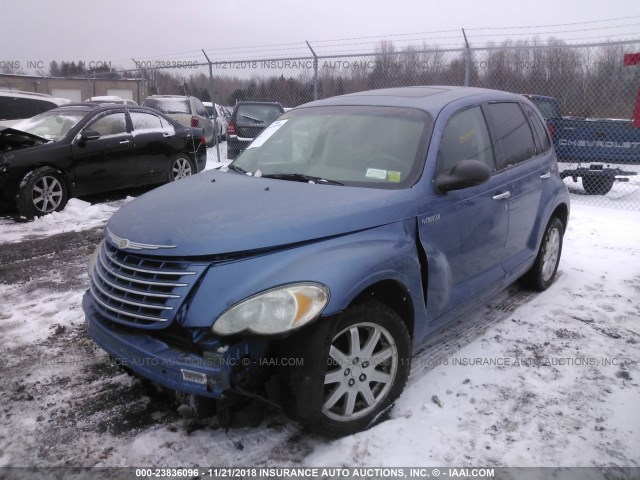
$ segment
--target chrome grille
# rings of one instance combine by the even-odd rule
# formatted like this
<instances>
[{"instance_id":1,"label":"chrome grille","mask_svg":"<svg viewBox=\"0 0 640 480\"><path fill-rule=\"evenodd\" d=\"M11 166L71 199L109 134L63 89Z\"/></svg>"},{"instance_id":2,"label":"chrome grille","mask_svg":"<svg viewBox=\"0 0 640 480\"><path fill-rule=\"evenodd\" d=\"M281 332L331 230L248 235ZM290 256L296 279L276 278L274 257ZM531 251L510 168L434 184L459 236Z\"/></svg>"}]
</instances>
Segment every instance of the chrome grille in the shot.
<instances>
[{"instance_id":1,"label":"chrome grille","mask_svg":"<svg viewBox=\"0 0 640 480\"><path fill-rule=\"evenodd\" d=\"M127 325L149 328L164 328L171 323L190 289L206 266L184 261L159 258L130 253L116 248L105 241L91 275L90 292L100 312L110 320Z\"/></svg>"}]
</instances>

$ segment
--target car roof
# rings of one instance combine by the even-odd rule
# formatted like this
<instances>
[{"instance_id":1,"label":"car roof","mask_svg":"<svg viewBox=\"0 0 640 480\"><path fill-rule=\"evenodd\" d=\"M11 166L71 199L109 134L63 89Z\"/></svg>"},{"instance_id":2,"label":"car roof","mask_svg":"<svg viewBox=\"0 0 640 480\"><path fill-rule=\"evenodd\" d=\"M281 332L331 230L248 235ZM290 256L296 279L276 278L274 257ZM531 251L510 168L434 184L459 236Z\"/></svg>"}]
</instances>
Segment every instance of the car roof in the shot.
<instances>
[{"instance_id":1,"label":"car roof","mask_svg":"<svg viewBox=\"0 0 640 480\"><path fill-rule=\"evenodd\" d=\"M87 102L75 102L62 105L53 110L69 109L82 110L94 110L100 108L121 108L125 105L117 104L112 104L96 103L85 101Z\"/></svg>"},{"instance_id":2,"label":"car roof","mask_svg":"<svg viewBox=\"0 0 640 480\"><path fill-rule=\"evenodd\" d=\"M482 88L454 86L413 86L411 87L401 87L357 92L308 103L300 107L351 105L369 105L386 106L409 107L421 109L436 115L444 106L455 101L476 96L492 100L522 101L523 97L512 93Z\"/></svg>"},{"instance_id":3,"label":"car roof","mask_svg":"<svg viewBox=\"0 0 640 480\"><path fill-rule=\"evenodd\" d=\"M152 95L145 98L148 99L168 99L175 98L186 99L193 98L195 97L184 95Z\"/></svg>"},{"instance_id":4,"label":"car roof","mask_svg":"<svg viewBox=\"0 0 640 480\"><path fill-rule=\"evenodd\" d=\"M280 103L276 101L256 100L241 100L237 101L236 105L249 104L266 104L277 105L281 105Z\"/></svg>"},{"instance_id":5,"label":"car roof","mask_svg":"<svg viewBox=\"0 0 640 480\"><path fill-rule=\"evenodd\" d=\"M86 100L87 101L91 102L92 101L121 101L125 99L119 96L108 95L106 96L93 96Z\"/></svg>"},{"instance_id":6,"label":"car roof","mask_svg":"<svg viewBox=\"0 0 640 480\"><path fill-rule=\"evenodd\" d=\"M17 90L10 90L0 89L0 96L5 97L25 98L30 99L45 100L60 105L70 103L70 100L64 98L56 97L43 93L32 92Z\"/></svg>"},{"instance_id":7,"label":"car roof","mask_svg":"<svg viewBox=\"0 0 640 480\"><path fill-rule=\"evenodd\" d=\"M121 110L125 109L135 111L142 111L155 114L167 118L162 113L152 108L139 105L125 104L104 103L82 102L80 103L71 103L60 106L50 111L61 111L70 110L90 112L96 111Z\"/></svg>"}]
</instances>

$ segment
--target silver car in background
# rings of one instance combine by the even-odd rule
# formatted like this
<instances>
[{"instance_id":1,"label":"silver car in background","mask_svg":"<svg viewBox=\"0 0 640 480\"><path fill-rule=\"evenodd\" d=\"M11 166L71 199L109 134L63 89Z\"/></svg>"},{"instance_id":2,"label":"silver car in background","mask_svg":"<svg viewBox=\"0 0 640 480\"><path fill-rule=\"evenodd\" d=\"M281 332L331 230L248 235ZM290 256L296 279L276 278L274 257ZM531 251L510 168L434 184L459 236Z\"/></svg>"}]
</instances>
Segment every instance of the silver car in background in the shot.
<instances>
[{"instance_id":1,"label":"silver car in background","mask_svg":"<svg viewBox=\"0 0 640 480\"><path fill-rule=\"evenodd\" d=\"M205 107L201 101L195 97L191 96L171 95L153 95L146 98L143 103L144 106L156 109L184 126L203 129L205 133L205 138L207 146L212 146L214 143L214 126Z\"/></svg>"},{"instance_id":2,"label":"silver car in background","mask_svg":"<svg viewBox=\"0 0 640 480\"><path fill-rule=\"evenodd\" d=\"M222 141L226 140L228 123L226 117L224 108L220 105L204 101L206 102L202 102L215 125L219 140Z\"/></svg>"}]
</instances>

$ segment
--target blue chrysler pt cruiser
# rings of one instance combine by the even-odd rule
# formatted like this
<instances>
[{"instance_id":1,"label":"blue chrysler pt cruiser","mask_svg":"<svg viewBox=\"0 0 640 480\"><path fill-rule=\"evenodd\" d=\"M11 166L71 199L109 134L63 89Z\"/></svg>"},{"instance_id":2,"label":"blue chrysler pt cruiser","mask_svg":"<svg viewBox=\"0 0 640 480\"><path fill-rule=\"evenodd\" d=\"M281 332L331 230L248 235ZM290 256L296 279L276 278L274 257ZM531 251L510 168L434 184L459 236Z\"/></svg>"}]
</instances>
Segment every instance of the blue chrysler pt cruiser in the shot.
<instances>
[{"instance_id":1,"label":"blue chrysler pt cruiser","mask_svg":"<svg viewBox=\"0 0 640 480\"><path fill-rule=\"evenodd\" d=\"M534 105L521 95L483 89L439 86L399 88L362 92L309 103L287 112L263 131L235 161L221 171L209 171L149 192L119 210L108 223L103 241L89 262L91 284L83 302L88 332L98 345L138 375L169 388L224 405L248 395L275 398L288 414L323 435L341 436L370 427L390 407L406 385L411 359L432 332L470 311L519 278L540 291L551 286L557 270L569 214L569 194L558 173L555 153L543 120Z\"/></svg>"}]
</instances>

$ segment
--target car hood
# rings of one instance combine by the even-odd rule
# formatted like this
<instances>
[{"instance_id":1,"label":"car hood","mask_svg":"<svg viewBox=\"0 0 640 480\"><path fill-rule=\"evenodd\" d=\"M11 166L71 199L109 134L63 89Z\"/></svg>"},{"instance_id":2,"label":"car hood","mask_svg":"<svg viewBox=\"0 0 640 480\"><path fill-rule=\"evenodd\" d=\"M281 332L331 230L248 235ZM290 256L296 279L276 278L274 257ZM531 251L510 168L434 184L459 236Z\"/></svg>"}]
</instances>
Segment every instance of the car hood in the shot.
<instances>
[{"instance_id":1,"label":"car hood","mask_svg":"<svg viewBox=\"0 0 640 480\"><path fill-rule=\"evenodd\" d=\"M24 131L9 127L0 126L0 152L7 150L13 150L26 148L51 142L50 140Z\"/></svg>"},{"instance_id":2,"label":"car hood","mask_svg":"<svg viewBox=\"0 0 640 480\"><path fill-rule=\"evenodd\" d=\"M275 248L345 234L394 222L415 216L414 189L392 190L317 184L253 177L232 172L209 171L170 184L147 193L121 208L110 220L107 226L107 238L115 245L121 244L126 249L165 256L187 256L216 255Z\"/></svg>"}]
</instances>

